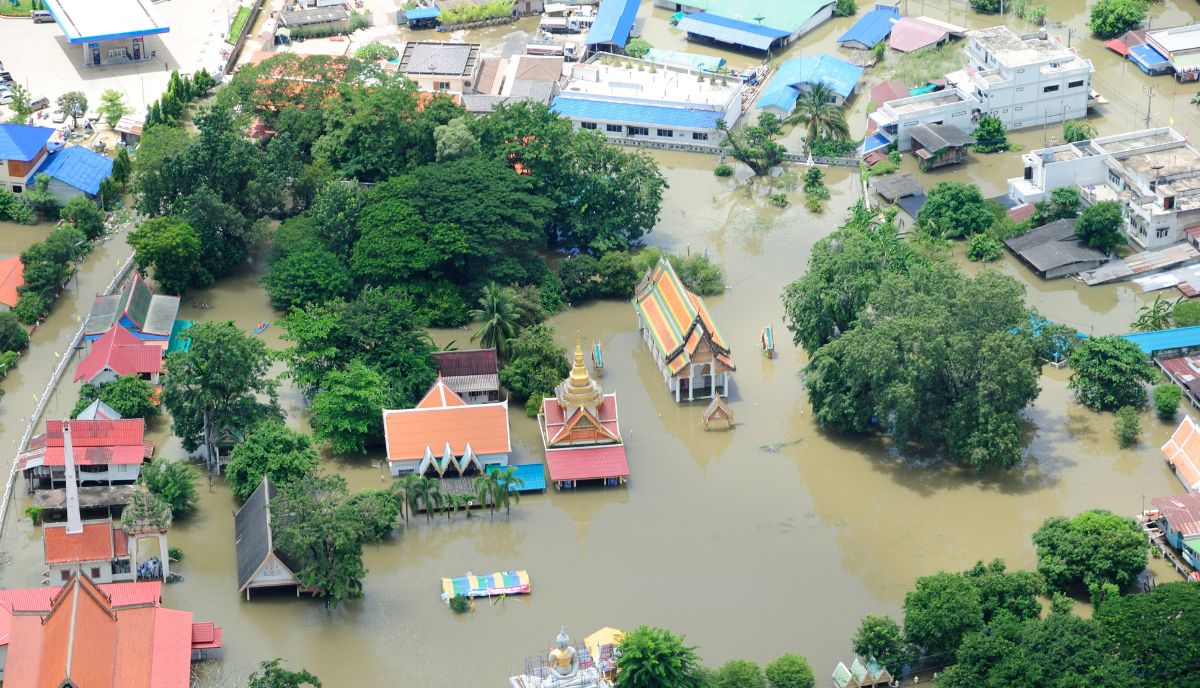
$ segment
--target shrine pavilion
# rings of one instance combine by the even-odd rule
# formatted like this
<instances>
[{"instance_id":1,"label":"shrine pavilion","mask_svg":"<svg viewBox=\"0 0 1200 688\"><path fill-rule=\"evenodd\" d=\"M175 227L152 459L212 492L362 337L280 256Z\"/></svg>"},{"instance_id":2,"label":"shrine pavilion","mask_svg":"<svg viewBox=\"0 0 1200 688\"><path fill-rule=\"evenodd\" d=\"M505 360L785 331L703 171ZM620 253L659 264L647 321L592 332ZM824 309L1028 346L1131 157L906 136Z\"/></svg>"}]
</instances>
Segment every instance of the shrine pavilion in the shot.
<instances>
[{"instance_id":1,"label":"shrine pavilion","mask_svg":"<svg viewBox=\"0 0 1200 688\"><path fill-rule=\"evenodd\" d=\"M601 386L588 374L581 345L577 342L572 369L568 378L557 387L554 397L545 397L538 420L546 452L546 463L551 480L558 489L572 488L585 481L600 481L606 485L624 485L629 475L629 467L619 429L616 394L603 394Z\"/></svg>"}]
</instances>

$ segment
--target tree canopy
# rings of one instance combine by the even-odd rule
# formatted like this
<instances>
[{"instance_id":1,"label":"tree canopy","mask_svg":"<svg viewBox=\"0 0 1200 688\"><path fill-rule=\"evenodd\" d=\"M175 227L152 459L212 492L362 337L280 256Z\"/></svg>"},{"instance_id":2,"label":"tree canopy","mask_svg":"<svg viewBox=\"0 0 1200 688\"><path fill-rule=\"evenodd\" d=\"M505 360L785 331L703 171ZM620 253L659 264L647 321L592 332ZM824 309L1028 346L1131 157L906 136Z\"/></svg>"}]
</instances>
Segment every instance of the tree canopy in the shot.
<instances>
[{"instance_id":1,"label":"tree canopy","mask_svg":"<svg viewBox=\"0 0 1200 688\"><path fill-rule=\"evenodd\" d=\"M904 628L907 641L913 645L922 649L927 656L935 656L943 660L953 654L967 634L983 629L984 624L983 611L979 590L964 577L958 574L941 572L933 575L918 578L913 589L904 598Z\"/></svg>"},{"instance_id":2,"label":"tree canopy","mask_svg":"<svg viewBox=\"0 0 1200 688\"><path fill-rule=\"evenodd\" d=\"M1073 518L1053 517L1046 520L1033 536L1038 558L1038 571L1053 588L1067 590L1075 586L1090 586L1111 583L1121 587L1128 587L1148 564L1146 538L1132 520L1101 509L1082 512Z\"/></svg>"},{"instance_id":3,"label":"tree canopy","mask_svg":"<svg viewBox=\"0 0 1200 688\"><path fill-rule=\"evenodd\" d=\"M140 480L148 490L156 495L169 505L175 518L185 517L194 512L199 498L196 487L197 471L185 461L173 461L160 457L156 457L143 465Z\"/></svg>"},{"instance_id":4,"label":"tree canopy","mask_svg":"<svg viewBox=\"0 0 1200 688\"><path fill-rule=\"evenodd\" d=\"M874 658L882 665L890 668L894 671L899 669L904 652L904 638L902 629L894 619L885 615L867 615L860 622L859 626L852 639L853 650L857 656L869 659Z\"/></svg>"},{"instance_id":5,"label":"tree canopy","mask_svg":"<svg viewBox=\"0 0 1200 688\"><path fill-rule=\"evenodd\" d=\"M124 418L135 418L140 417L148 420L157 416L160 412L156 402L157 389L150 382L133 375L128 375L100 385L85 384L80 389L79 398L70 415L74 418L89 405L97 399L110 407Z\"/></svg>"},{"instance_id":6,"label":"tree canopy","mask_svg":"<svg viewBox=\"0 0 1200 688\"><path fill-rule=\"evenodd\" d=\"M271 507L272 531L275 545L298 563L300 569L294 572L304 588L315 588L317 595L326 598L326 607L332 607L362 596L362 580L367 572L362 561L362 544L366 530L359 504L352 500L344 479L339 476L322 476L294 482L282 489Z\"/></svg>"},{"instance_id":7,"label":"tree canopy","mask_svg":"<svg viewBox=\"0 0 1200 688\"><path fill-rule=\"evenodd\" d=\"M318 678L306 670L291 671L283 667L279 658L262 662L258 670L251 674L247 688L309 688L322 688L322 684Z\"/></svg>"},{"instance_id":8,"label":"tree canopy","mask_svg":"<svg viewBox=\"0 0 1200 688\"><path fill-rule=\"evenodd\" d=\"M362 454L371 446L377 446L383 442L383 427L381 410L395 406L396 402L392 384L387 377L356 358L343 369L330 371L324 378L322 386L314 396L309 408L312 425L317 438L328 442L335 454Z\"/></svg>"},{"instance_id":9,"label":"tree canopy","mask_svg":"<svg viewBox=\"0 0 1200 688\"><path fill-rule=\"evenodd\" d=\"M1120 229L1123 221L1122 206L1118 201L1100 201L1087 208L1083 213L1076 226L1076 236L1080 237L1088 246L1110 254L1119 245L1124 242Z\"/></svg>"},{"instance_id":10,"label":"tree canopy","mask_svg":"<svg viewBox=\"0 0 1200 688\"><path fill-rule=\"evenodd\" d=\"M1147 357L1136 344L1117 336L1087 337L1075 346L1070 355L1070 363L1073 370L1068 386L1083 405L1096 410L1113 410L1128 406L1139 408L1145 404L1147 396L1145 385L1155 379Z\"/></svg>"},{"instance_id":11,"label":"tree canopy","mask_svg":"<svg viewBox=\"0 0 1200 688\"><path fill-rule=\"evenodd\" d=\"M696 688L695 675L698 665L695 647L684 645L684 637L675 635L662 628L641 626L623 636L619 644L621 654L617 661L617 688Z\"/></svg>"},{"instance_id":12,"label":"tree canopy","mask_svg":"<svg viewBox=\"0 0 1200 688\"><path fill-rule=\"evenodd\" d=\"M1148 11L1147 4L1142 0L1099 0L1091 6L1088 26L1098 38L1106 39L1118 36L1125 32L1136 28L1144 21Z\"/></svg>"},{"instance_id":13,"label":"tree canopy","mask_svg":"<svg viewBox=\"0 0 1200 688\"><path fill-rule=\"evenodd\" d=\"M267 420L251 428L244 440L233 449L229 462L225 468L225 473L235 497L242 501L248 499L266 476L278 487L285 488L294 483L306 481L313 477L320 464L320 459L308 435L290 429L277 420Z\"/></svg>"},{"instance_id":14,"label":"tree canopy","mask_svg":"<svg viewBox=\"0 0 1200 688\"><path fill-rule=\"evenodd\" d=\"M718 120L718 130L724 137L723 145L731 149L730 156L748 166L756 177L769 174L771 169L781 164L787 151L783 145L774 140L783 133L780 120L770 113L761 112L757 124L745 124L731 130L723 120Z\"/></svg>"},{"instance_id":15,"label":"tree canopy","mask_svg":"<svg viewBox=\"0 0 1200 688\"><path fill-rule=\"evenodd\" d=\"M927 194L927 200L920 210L916 219L917 225L930 234L953 239L970 237L989 228L994 220L977 185L959 182L940 182Z\"/></svg>"},{"instance_id":16,"label":"tree canopy","mask_svg":"<svg viewBox=\"0 0 1200 688\"><path fill-rule=\"evenodd\" d=\"M540 323L522 330L512 343L510 356L499 375L501 384L518 400L528 399L540 409L543 396L553 396L555 387L566 378L570 371L566 349L555 344L553 328ZM532 408L527 405L527 412Z\"/></svg>"}]
</instances>

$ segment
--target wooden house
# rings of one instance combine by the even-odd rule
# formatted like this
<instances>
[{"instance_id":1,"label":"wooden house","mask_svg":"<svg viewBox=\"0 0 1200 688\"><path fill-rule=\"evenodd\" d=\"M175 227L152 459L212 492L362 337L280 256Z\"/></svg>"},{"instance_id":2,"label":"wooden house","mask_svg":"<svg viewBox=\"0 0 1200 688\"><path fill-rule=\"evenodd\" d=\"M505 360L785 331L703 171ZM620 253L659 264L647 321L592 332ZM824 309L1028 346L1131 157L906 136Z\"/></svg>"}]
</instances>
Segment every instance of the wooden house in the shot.
<instances>
[{"instance_id":1,"label":"wooden house","mask_svg":"<svg viewBox=\"0 0 1200 688\"><path fill-rule=\"evenodd\" d=\"M143 462L153 455L153 444L146 442L144 436L145 424L142 418L109 420L75 420L70 422L73 445L72 449L78 485L109 485L137 482ZM65 445L62 420L51 420L46 422L46 431L32 438L27 449L18 455L16 470L23 471L28 491L64 486L66 480Z\"/></svg>"},{"instance_id":2,"label":"wooden house","mask_svg":"<svg viewBox=\"0 0 1200 688\"><path fill-rule=\"evenodd\" d=\"M912 138L912 153L917 159L919 167L923 172L945 166L964 163L967 161L967 147L973 143L973 138L954 125L946 124L931 124L919 123L907 129Z\"/></svg>"},{"instance_id":3,"label":"wooden house","mask_svg":"<svg viewBox=\"0 0 1200 688\"><path fill-rule=\"evenodd\" d=\"M1200 569L1200 494L1189 494L1152 498L1150 502L1153 509L1158 515L1157 521L1171 547L1180 552L1182 556L1193 568Z\"/></svg>"},{"instance_id":4,"label":"wooden house","mask_svg":"<svg viewBox=\"0 0 1200 688\"><path fill-rule=\"evenodd\" d=\"M669 390L674 394L676 401L710 398L718 394L728 395L730 374L736 370L729 348L713 321L702 299L685 288L669 261L664 256L646 275L637 288L633 302L644 338Z\"/></svg>"},{"instance_id":5,"label":"wooden house","mask_svg":"<svg viewBox=\"0 0 1200 688\"><path fill-rule=\"evenodd\" d=\"M235 540L237 564L238 590L249 600L252 589L264 588L295 587L298 596L300 591L300 582L295 573L299 564L275 547L272 534L271 505L277 493L275 486L265 475L260 484L235 515Z\"/></svg>"},{"instance_id":6,"label":"wooden house","mask_svg":"<svg viewBox=\"0 0 1200 688\"><path fill-rule=\"evenodd\" d=\"M434 364L446 385L468 404L498 402L500 398L500 384L498 378L498 360L496 348L471 350L439 351L433 353Z\"/></svg>"}]
</instances>

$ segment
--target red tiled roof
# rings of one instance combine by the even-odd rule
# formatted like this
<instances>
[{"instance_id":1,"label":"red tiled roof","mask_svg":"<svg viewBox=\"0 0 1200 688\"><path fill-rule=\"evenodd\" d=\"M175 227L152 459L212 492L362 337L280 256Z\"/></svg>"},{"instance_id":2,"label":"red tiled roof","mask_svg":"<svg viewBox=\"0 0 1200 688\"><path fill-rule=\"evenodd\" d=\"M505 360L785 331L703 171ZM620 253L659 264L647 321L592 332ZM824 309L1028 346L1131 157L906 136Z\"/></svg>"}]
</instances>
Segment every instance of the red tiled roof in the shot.
<instances>
[{"instance_id":1,"label":"red tiled roof","mask_svg":"<svg viewBox=\"0 0 1200 688\"><path fill-rule=\"evenodd\" d=\"M880 106L889 101L910 97L908 90L901 82L888 79L870 88L870 102Z\"/></svg>"},{"instance_id":2,"label":"red tiled roof","mask_svg":"<svg viewBox=\"0 0 1200 688\"><path fill-rule=\"evenodd\" d=\"M1006 211L1006 215L1015 222L1022 222L1032 216L1036 210L1036 205L1029 203L1025 203L1013 207Z\"/></svg>"},{"instance_id":3,"label":"red tiled roof","mask_svg":"<svg viewBox=\"0 0 1200 688\"><path fill-rule=\"evenodd\" d=\"M106 369L110 369L120 376L159 373L163 372L163 348L156 342L144 342L118 324L114 324L107 332L94 342L89 355L78 364L74 380L89 382Z\"/></svg>"},{"instance_id":4,"label":"red tiled roof","mask_svg":"<svg viewBox=\"0 0 1200 688\"><path fill-rule=\"evenodd\" d=\"M468 443L476 455L505 454L511 452L507 402L468 405L447 386L440 377L414 409L382 411L388 459L392 461L414 460L423 458L427 448L440 457L447 442L456 456L462 456Z\"/></svg>"},{"instance_id":5,"label":"red tiled roof","mask_svg":"<svg viewBox=\"0 0 1200 688\"><path fill-rule=\"evenodd\" d=\"M39 688L62 685L69 676L71 684L85 688L187 688L189 684L192 630L192 613L159 607L158 588L154 588L154 598L136 606L123 606L106 593L110 586L99 587L84 576L75 576L55 597L48 611L43 614L14 614L11 619L12 628L4 688Z\"/></svg>"},{"instance_id":6,"label":"red tiled roof","mask_svg":"<svg viewBox=\"0 0 1200 688\"><path fill-rule=\"evenodd\" d=\"M216 649L222 647L222 629L211 622L201 622L199 623L193 623L191 627L191 645L193 650Z\"/></svg>"},{"instance_id":7,"label":"red tiled roof","mask_svg":"<svg viewBox=\"0 0 1200 688\"><path fill-rule=\"evenodd\" d=\"M24 267L19 257L12 257L0 261L0 304L15 307L18 297L17 287L24 285L23 272Z\"/></svg>"},{"instance_id":8,"label":"red tiled roof","mask_svg":"<svg viewBox=\"0 0 1200 688\"><path fill-rule=\"evenodd\" d=\"M575 413L581 413L583 409L572 409L573 413L564 416L564 410L559 404L556 398L548 397L543 400L543 408L545 433L543 439L546 444L552 444L567 440L573 429L572 425L569 421L574 417ZM595 420L616 439L620 438L617 412L616 395L614 393L604 395L603 400L595 413Z\"/></svg>"},{"instance_id":9,"label":"red tiled roof","mask_svg":"<svg viewBox=\"0 0 1200 688\"><path fill-rule=\"evenodd\" d=\"M448 351L433 352L433 362L443 377L452 377L478 375L498 375L498 362L496 349L478 349L476 350Z\"/></svg>"},{"instance_id":10,"label":"red tiled roof","mask_svg":"<svg viewBox=\"0 0 1200 688\"><path fill-rule=\"evenodd\" d=\"M124 531L118 526L108 521L84 523L83 532L78 534L68 534L66 524L56 524L46 525L43 530L44 560L47 565L89 562L112 561L118 554L117 549L125 550L119 556L128 556L128 546ZM119 549L116 540L119 531L122 545Z\"/></svg>"},{"instance_id":11,"label":"red tiled roof","mask_svg":"<svg viewBox=\"0 0 1200 688\"><path fill-rule=\"evenodd\" d=\"M1200 494L1187 494L1175 496L1151 498L1151 505L1162 513L1171 528L1179 532L1186 537L1200 535Z\"/></svg>"},{"instance_id":12,"label":"red tiled roof","mask_svg":"<svg viewBox=\"0 0 1200 688\"><path fill-rule=\"evenodd\" d=\"M153 448L144 441L144 419L138 418L111 420L70 420L75 464L80 465L128 464L139 464L152 454ZM28 451L22 453L18 463L18 470L36 466L63 466L65 462L61 420L49 420L45 433L32 438Z\"/></svg>"},{"instance_id":13,"label":"red tiled roof","mask_svg":"<svg viewBox=\"0 0 1200 688\"><path fill-rule=\"evenodd\" d=\"M50 587L37 587L20 589L0 590L0 646L6 646L9 642L13 612L31 612L44 614L49 612L59 589ZM137 606L155 606L161 602L161 582L155 581L105 584L98 585L99 589L110 598L113 608Z\"/></svg>"},{"instance_id":14,"label":"red tiled roof","mask_svg":"<svg viewBox=\"0 0 1200 688\"><path fill-rule=\"evenodd\" d=\"M1200 426L1189 416L1185 416L1183 420L1167 442L1161 448L1167 461L1174 469L1179 479L1189 491L1200 491Z\"/></svg>"},{"instance_id":15,"label":"red tiled roof","mask_svg":"<svg viewBox=\"0 0 1200 688\"><path fill-rule=\"evenodd\" d=\"M622 477L628 477L630 473L623 443L564 449L551 449L546 451L546 461L551 480L555 482L573 480L583 480Z\"/></svg>"}]
</instances>

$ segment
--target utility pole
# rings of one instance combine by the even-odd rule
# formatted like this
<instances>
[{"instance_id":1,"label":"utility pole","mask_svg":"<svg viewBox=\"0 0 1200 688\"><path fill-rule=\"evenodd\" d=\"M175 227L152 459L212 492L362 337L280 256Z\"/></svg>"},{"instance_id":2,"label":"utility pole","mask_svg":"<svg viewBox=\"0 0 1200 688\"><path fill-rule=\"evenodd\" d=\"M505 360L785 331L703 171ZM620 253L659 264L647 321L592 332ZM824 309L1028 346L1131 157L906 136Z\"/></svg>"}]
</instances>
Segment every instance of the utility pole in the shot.
<instances>
[{"instance_id":1,"label":"utility pole","mask_svg":"<svg viewBox=\"0 0 1200 688\"><path fill-rule=\"evenodd\" d=\"M1148 130L1151 116L1151 106L1152 100L1155 94L1153 86L1149 87L1144 87L1143 90L1148 99L1145 120L1145 124L1144 128Z\"/></svg>"}]
</instances>

